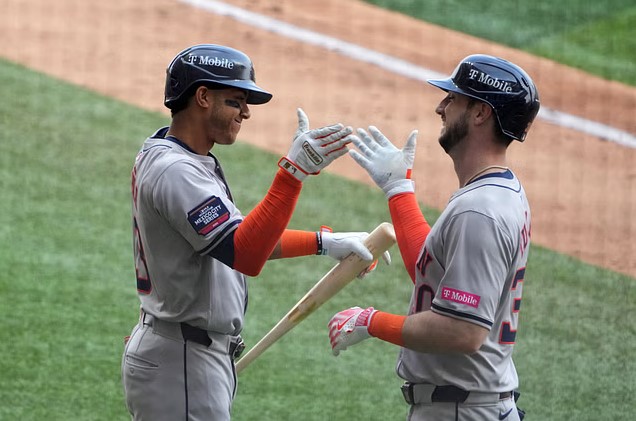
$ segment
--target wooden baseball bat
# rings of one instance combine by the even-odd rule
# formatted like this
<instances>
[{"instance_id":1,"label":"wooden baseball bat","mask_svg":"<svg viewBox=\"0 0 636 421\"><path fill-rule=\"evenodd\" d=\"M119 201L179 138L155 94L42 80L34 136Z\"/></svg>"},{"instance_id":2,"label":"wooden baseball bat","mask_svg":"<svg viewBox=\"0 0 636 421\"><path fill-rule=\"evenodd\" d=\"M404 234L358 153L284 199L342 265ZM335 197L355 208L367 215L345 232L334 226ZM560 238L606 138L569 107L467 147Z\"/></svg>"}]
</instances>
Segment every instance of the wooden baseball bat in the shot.
<instances>
[{"instance_id":1,"label":"wooden baseball bat","mask_svg":"<svg viewBox=\"0 0 636 421\"><path fill-rule=\"evenodd\" d=\"M236 370L238 374L248 365L274 343L293 328L324 303L330 299L355 278L363 270L370 264L353 253L338 263L315 284L297 304L253 347L236 363ZM395 234L392 224L385 222L374 229L364 241L365 245L373 255L374 259L377 259L396 242Z\"/></svg>"}]
</instances>

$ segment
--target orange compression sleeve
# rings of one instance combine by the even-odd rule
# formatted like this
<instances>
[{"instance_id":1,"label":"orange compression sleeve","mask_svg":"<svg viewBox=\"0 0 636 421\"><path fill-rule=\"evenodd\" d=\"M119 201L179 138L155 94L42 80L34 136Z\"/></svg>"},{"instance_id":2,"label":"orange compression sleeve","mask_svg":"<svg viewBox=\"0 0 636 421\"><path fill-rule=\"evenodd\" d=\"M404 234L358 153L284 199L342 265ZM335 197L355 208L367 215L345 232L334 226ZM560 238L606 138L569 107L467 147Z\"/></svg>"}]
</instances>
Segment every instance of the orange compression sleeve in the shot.
<instances>
[{"instance_id":1,"label":"orange compression sleeve","mask_svg":"<svg viewBox=\"0 0 636 421\"><path fill-rule=\"evenodd\" d=\"M400 346L404 346L404 342L402 336L402 330L407 316L393 314L377 311L372 318L368 330L369 334L380 339L394 344Z\"/></svg>"},{"instance_id":2,"label":"orange compression sleeve","mask_svg":"<svg viewBox=\"0 0 636 421\"><path fill-rule=\"evenodd\" d=\"M234 257L233 268L249 276L254 276L258 275L277 244L290 220L303 184L286 171L279 169L268 192L263 199L245 218L239 225L234 235Z\"/></svg>"},{"instance_id":3,"label":"orange compression sleeve","mask_svg":"<svg viewBox=\"0 0 636 421\"><path fill-rule=\"evenodd\" d=\"M314 232L286 229L281 238L281 258L286 258L312 255L316 255L318 251L318 241L317 239L318 233Z\"/></svg>"},{"instance_id":4,"label":"orange compression sleeve","mask_svg":"<svg viewBox=\"0 0 636 421\"><path fill-rule=\"evenodd\" d=\"M406 269L412 281L415 282L415 269L418 256L429 232L431 228L421 211L419 207L414 193L402 193L394 196L389 199L389 208L396 235L398 246Z\"/></svg>"}]
</instances>

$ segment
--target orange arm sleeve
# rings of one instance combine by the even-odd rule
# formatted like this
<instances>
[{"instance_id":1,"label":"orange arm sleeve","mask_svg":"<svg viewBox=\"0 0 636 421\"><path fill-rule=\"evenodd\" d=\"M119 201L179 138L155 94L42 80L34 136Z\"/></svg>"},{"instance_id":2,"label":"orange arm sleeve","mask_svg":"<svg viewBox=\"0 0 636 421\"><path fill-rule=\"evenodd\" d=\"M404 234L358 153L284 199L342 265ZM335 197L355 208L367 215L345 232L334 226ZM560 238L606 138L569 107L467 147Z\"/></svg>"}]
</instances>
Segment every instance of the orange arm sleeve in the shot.
<instances>
[{"instance_id":1,"label":"orange arm sleeve","mask_svg":"<svg viewBox=\"0 0 636 421\"><path fill-rule=\"evenodd\" d=\"M286 171L279 169L265 197L245 218L239 225L234 235L234 257L233 268L249 276L254 276L258 275L277 244L290 220L302 187L302 183Z\"/></svg>"},{"instance_id":2,"label":"orange arm sleeve","mask_svg":"<svg viewBox=\"0 0 636 421\"><path fill-rule=\"evenodd\" d=\"M314 255L318 254L319 233L306 231L292 230L286 229L281 238L281 258L299 257L300 256Z\"/></svg>"},{"instance_id":3,"label":"orange arm sleeve","mask_svg":"<svg viewBox=\"0 0 636 421\"><path fill-rule=\"evenodd\" d=\"M400 346L404 346L404 342L402 336L402 330L407 316L398 315L377 311L373 316L369 325L368 330L369 334L380 339L394 344Z\"/></svg>"},{"instance_id":4,"label":"orange arm sleeve","mask_svg":"<svg viewBox=\"0 0 636 421\"><path fill-rule=\"evenodd\" d=\"M396 235L398 246L406 269L413 282L415 282L415 269L418 256L429 232L431 228L421 211L419 207L414 193L402 193L394 196L389 199L389 208Z\"/></svg>"}]
</instances>

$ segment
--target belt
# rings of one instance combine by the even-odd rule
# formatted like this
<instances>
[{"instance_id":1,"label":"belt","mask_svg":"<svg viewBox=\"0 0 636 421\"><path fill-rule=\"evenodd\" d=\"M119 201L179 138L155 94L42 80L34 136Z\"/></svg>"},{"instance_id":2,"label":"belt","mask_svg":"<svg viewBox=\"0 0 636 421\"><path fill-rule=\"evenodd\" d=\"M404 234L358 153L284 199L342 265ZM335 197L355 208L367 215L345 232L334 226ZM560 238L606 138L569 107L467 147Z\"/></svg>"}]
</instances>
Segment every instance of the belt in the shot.
<instances>
[{"instance_id":1,"label":"belt","mask_svg":"<svg viewBox=\"0 0 636 421\"><path fill-rule=\"evenodd\" d=\"M208 348L212 348L222 352L226 352L234 359L238 359L244 350L245 346L241 336L233 336L205 330L188 324L183 322L169 322L158 319L151 315L142 311L141 316L141 322L145 325L152 326L154 331L165 336L181 339L200 344Z\"/></svg>"},{"instance_id":2,"label":"belt","mask_svg":"<svg viewBox=\"0 0 636 421\"><path fill-rule=\"evenodd\" d=\"M445 386L437 386L429 384L405 382L401 387L402 392L405 400L409 405L414 405L424 403L446 402L461 403L494 403L500 400L507 399L513 396L513 391L498 393L470 392L457 387L449 385Z\"/></svg>"}]
</instances>

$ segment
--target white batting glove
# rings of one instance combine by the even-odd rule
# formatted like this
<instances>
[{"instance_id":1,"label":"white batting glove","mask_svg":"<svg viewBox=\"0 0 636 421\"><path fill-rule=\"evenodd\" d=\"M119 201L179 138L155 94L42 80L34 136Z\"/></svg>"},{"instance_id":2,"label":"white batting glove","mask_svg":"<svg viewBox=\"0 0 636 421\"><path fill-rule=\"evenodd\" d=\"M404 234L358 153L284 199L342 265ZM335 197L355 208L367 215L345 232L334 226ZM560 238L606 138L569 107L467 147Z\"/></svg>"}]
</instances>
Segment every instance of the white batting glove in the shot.
<instances>
[{"instance_id":1,"label":"white batting glove","mask_svg":"<svg viewBox=\"0 0 636 421\"><path fill-rule=\"evenodd\" d=\"M325 231L321 231L322 243L322 250L321 254L329 256L337 260L342 260L352 253L357 254L362 260L373 261L374 259L372 254L363 243L364 239L370 234L363 232L354 232L334 233Z\"/></svg>"},{"instance_id":2,"label":"white batting glove","mask_svg":"<svg viewBox=\"0 0 636 421\"><path fill-rule=\"evenodd\" d=\"M301 181L309 174L317 174L337 158L348 152L347 144L351 142L351 135L353 131L351 127L344 127L341 123L312 130L309 129L309 119L302 109L297 108L298 128L296 132L290 149L286 156L280 159L278 165Z\"/></svg>"},{"instance_id":3,"label":"white batting glove","mask_svg":"<svg viewBox=\"0 0 636 421\"><path fill-rule=\"evenodd\" d=\"M352 232L336 233L326 230L330 228L323 227L320 232L322 247L320 254L329 256L339 261L343 260L353 252L363 260L373 262L357 276L361 279L376 269L377 263L372 254L364 244L364 240L370 235L365 232ZM388 250L383 253L382 257L387 265L391 265L391 257Z\"/></svg>"},{"instance_id":4,"label":"white batting glove","mask_svg":"<svg viewBox=\"0 0 636 421\"><path fill-rule=\"evenodd\" d=\"M356 306L340 312L334 315L328 323L329 331L329 336L333 354L337 356L348 347L371 337L368 331L369 326L373 316L377 311L372 306L365 309Z\"/></svg>"},{"instance_id":5,"label":"white batting glove","mask_svg":"<svg viewBox=\"0 0 636 421\"><path fill-rule=\"evenodd\" d=\"M414 192L414 187L411 178L411 173L413 166L416 146L417 130L412 131L403 149L397 149L375 126L369 126L369 132L371 136L363 129L358 129L359 137L354 136L352 141L359 151L350 149L349 153L354 160L367 171L373 180L384 192L387 199L397 194L407 192Z\"/></svg>"}]
</instances>

